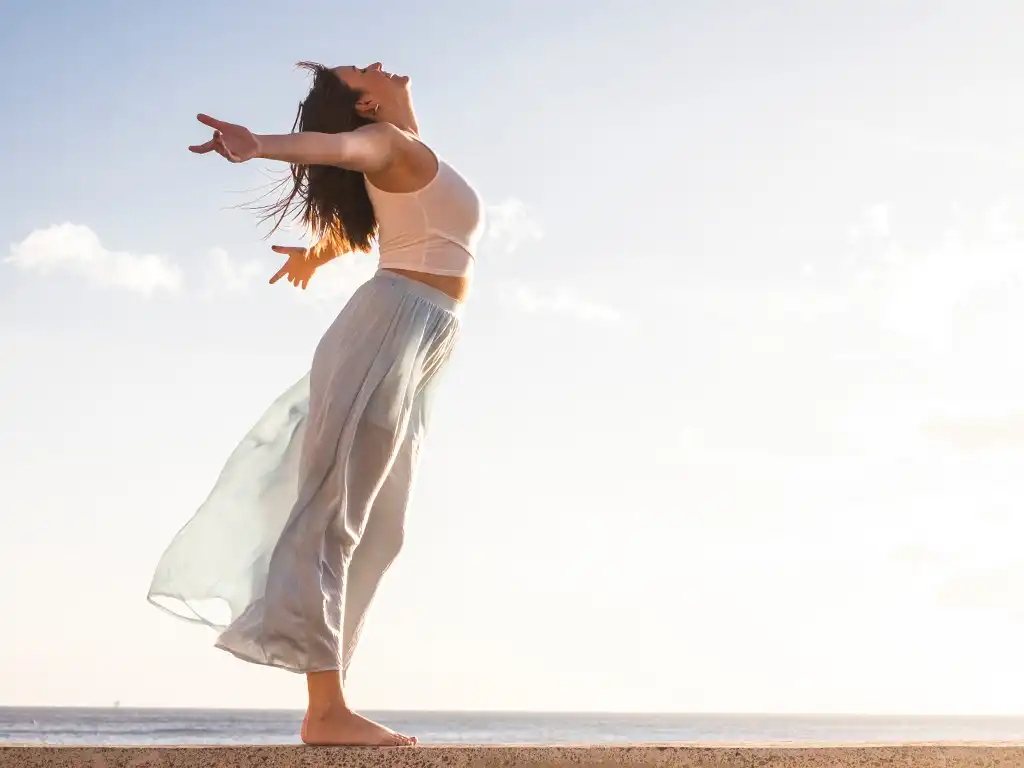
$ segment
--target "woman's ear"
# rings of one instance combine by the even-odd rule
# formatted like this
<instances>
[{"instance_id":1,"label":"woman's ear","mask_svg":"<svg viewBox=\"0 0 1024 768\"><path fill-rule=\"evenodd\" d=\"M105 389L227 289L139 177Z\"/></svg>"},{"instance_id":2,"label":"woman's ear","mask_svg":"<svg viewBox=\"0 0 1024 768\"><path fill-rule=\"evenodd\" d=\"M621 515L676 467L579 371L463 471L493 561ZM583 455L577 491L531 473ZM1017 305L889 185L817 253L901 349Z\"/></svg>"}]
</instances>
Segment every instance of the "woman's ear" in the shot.
<instances>
[{"instance_id":1,"label":"woman's ear","mask_svg":"<svg viewBox=\"0 0 1024 768\"><path fill-rule=\"evenodd\" d=\"M364 118L371 119L375 116L378 106L373 100L363 97L356 102L356 110L359 115Z\"/></svg>"}]
</instances>

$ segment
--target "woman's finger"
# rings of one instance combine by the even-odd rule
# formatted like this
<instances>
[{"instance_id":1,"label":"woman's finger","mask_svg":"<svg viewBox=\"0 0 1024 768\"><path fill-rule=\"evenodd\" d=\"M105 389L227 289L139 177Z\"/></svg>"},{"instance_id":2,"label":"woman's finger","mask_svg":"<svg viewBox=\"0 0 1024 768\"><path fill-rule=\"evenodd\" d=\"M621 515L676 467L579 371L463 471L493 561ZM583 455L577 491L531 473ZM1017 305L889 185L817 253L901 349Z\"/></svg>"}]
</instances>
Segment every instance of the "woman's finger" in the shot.
<instances>
[{"instance_id":1,"label":"woman's finger","mask_svg":"<svg viewBox=\"0 0 1024 768\"><path fill-rule=\"evenodd\" d=\"M216 137L214 140L219 153L227 159L233 162L238 162L238 158L230 149L224 141L222 137Z\"/></svg>"},{"instance_id":2,"label":"woman's finger","mask_svg":"<svg viewBox=\"0 0 1024 768\"><path fill-rule=\"evenodd\" d=\"M221 131L234 127L233 124L227 123L202 113L197 115L198 121L205 125Z\"/></svg>"},{"instance_id":3,"label":"woman's finger","mask_svg":"<svg viewBox=\"0 0 1024 768\"><path fill-rule=\"evenodd\" d=\"M295 255L304 251L305 247L286 246L272 245L271 248L274 252L284 255Z\"/></svg>"},{"instance_id":4,"label":"woman's finger","mask_svg":"<svg viewBox=\"0 0 1024 768\"><path fill-rule=\"evenodd\" d=\"M272 284L276 283L277 281L287 273L287 263L276 273L270 278L269 283Z\"/></svg>"},{"instance_id":5,"label":"woman's finger","mask_svg":"<svg viewBox=\"0 0 1024 768\"><path fill-rule=\"evenodd\" d=\"M207 153L214 149L214 140L212 139L200 145L190 145L189 150L194 153L203 154Z\"/></svg>"}]
</instances>

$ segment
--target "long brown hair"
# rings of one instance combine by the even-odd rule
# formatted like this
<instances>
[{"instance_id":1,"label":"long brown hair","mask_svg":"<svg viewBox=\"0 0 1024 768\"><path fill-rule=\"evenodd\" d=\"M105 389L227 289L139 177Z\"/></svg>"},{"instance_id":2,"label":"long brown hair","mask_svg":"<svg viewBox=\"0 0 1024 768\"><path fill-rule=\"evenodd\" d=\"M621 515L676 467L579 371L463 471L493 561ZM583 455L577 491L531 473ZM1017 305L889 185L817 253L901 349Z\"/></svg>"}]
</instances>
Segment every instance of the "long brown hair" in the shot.
<instances>
[{"instance_id":1,"label":"long brown hair","mask_svg":"<svg viewBox=\"0 0 1024 768\"><path fill-rule=\"evenodd\" d=\"M368 252L377 231L377 222L361 173L332 166L292 164L291 179L283 179L275 188L290 184L292 189L275 202L258 208L263 212L262 220L277 219L271 232L277 230L289 212L294 220L300 221L334 253L357 251ZM356 104L363 93L345 84L329 67L311 62L299 62L296 66L313 74L313 80L309 92L299 106L291 132L339 133L350 131L373 122L357 113Z\"/></svg>"}]
</instances>

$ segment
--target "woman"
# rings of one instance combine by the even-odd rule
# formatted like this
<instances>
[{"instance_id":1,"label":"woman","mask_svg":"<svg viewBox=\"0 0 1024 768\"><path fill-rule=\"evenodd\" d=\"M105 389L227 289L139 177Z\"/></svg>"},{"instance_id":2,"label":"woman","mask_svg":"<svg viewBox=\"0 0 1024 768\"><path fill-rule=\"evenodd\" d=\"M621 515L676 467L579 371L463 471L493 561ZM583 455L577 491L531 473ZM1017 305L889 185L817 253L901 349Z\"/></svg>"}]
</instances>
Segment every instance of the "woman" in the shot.
<instances>
[{"instance_id":1,"label":"woman","mask_svg":"<svg viewBox=\"0 0 1024 768\"><path fill-rule=\"evenodd\" d=\"M199 121L214 129L211 140L189 149L199 155L214 152L234 163L260 158L291 163L293 184L289 194L267 210L280 221L292 209L319 237L313 248L273 247L288 260L269 282L284 278L305 289L318 266L350 250L368 251L375 236L381 253L378 273L358 289L319 342L308 374L275 402L232 454L208 499L174 540L159 563L148 598L155 604L220 630L216 645L242 659L306 674L309 700L300 738L308 744L401 746L415 742L351 711L342 687L369 603L382 577L401 547L406 508L426 425L431 386L452 351L459 328L459 310L467 294L482 224L482 204L474 189L420 140L407 77L384 72L379 63L363 68L302 64L314 77L290 135L253 135L248 129L199 114Z\"/></svg>"}]
</instances>

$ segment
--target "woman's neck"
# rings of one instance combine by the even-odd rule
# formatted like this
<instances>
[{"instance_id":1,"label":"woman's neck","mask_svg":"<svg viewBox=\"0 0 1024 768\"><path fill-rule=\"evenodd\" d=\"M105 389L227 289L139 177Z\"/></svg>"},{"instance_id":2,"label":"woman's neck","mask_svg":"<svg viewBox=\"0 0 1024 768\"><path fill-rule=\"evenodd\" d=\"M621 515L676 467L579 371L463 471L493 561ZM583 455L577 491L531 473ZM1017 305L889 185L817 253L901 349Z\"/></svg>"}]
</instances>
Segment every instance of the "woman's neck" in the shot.
<instances>
[{"instance_id":1,"label":"woman's neck","mask_svg":"<svg viewBox=\"0 0 1024 768\"><path fill-rule=\"evenodd\" d=\"M382 120L390 123L403 130L413 134L419 137L419 126L413 109L411 104L406 106L396 106L393 113L389 113L381 115Z\"/></svg>"}]
</instances>

